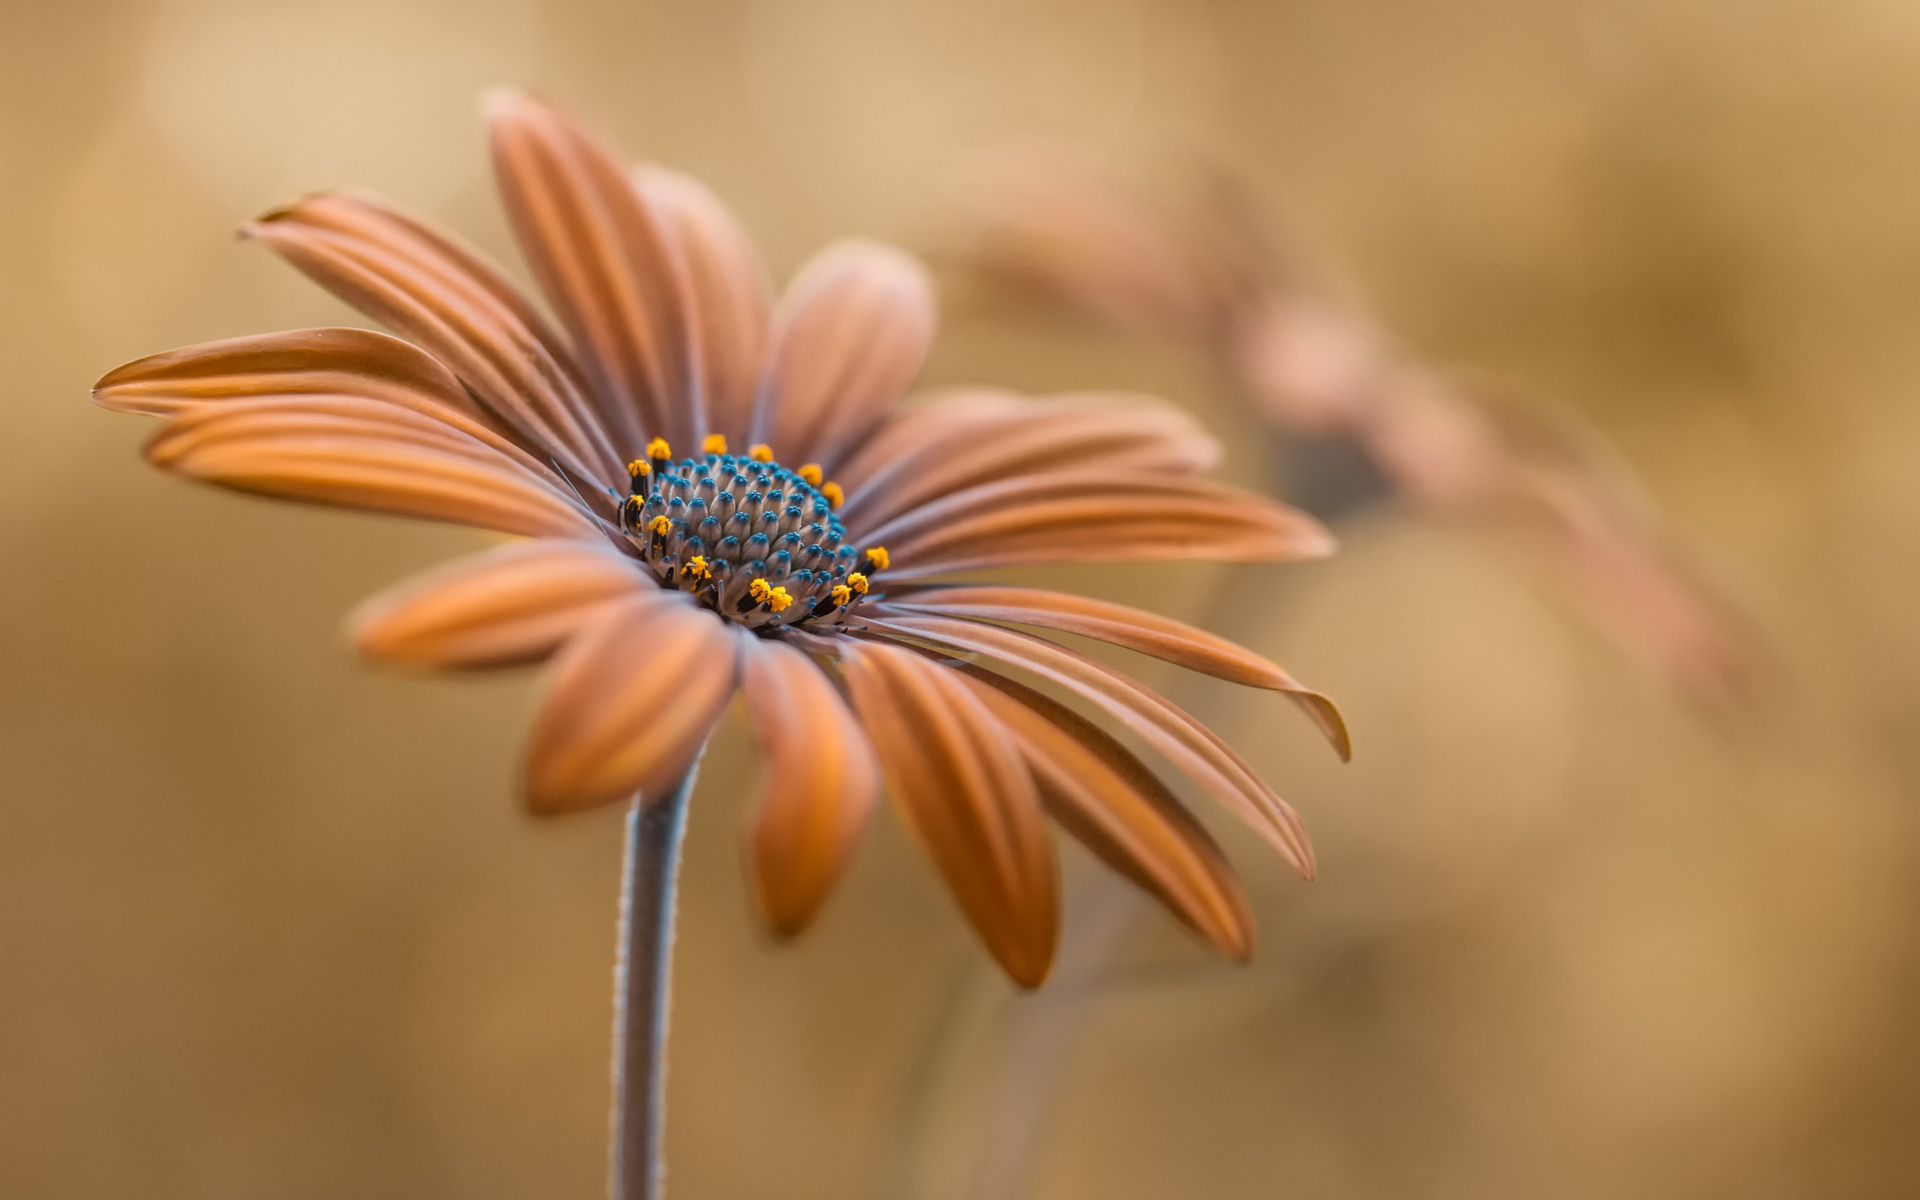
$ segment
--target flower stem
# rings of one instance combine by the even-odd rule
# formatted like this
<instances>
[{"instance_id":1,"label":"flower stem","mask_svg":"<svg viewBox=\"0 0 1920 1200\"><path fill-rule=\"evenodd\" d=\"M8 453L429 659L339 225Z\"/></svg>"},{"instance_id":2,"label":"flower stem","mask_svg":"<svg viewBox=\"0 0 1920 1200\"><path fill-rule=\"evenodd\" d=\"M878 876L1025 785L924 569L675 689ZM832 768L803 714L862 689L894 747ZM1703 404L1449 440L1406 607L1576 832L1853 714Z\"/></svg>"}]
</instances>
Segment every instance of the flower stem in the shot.
<instances>
[{"instance_id":1,"label":"flower stem","mask_svg":"<svg viewBox=\"0 0 1920 1200\"><path fill-rule=\"evenodd\" d=\"M622 897L619 957L616 975L616 1018L613 1063L615 1098L612 1135L611 1200L659 1200L663 1192L664 1170L662 1144L665 1101L665 1055L678 871L687 807L698 765L669 793L652 800L637 799L629 815Z\"/></svg>"}]
</instances>

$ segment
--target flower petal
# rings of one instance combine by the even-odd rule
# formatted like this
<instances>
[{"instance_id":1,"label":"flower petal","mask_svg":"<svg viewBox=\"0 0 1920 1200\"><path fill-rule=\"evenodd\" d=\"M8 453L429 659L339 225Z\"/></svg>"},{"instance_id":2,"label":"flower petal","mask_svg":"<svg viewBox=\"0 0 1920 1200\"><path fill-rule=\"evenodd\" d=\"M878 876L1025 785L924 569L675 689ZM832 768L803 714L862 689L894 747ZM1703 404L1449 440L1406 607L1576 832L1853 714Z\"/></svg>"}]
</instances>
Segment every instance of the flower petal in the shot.
<instances>
[{"instance_id":1,"label":"flower petal","mask_svg":"<svg viewBox=\"0 0 1920 1200\"><path fill-rule=\"evenodd\" d=\"M1030 402L1018 394L996 389L971 388L938 393L896 410L834 468L833 477L852 495L864 487L868 481L903 455L919 454L928 446L951 445L960 440L972 438L1001 421L1017 419Z\"/></svg>"},{"instance_id":2,"label":"flower petal","mask_svg":"<svg viewBox=\"0 0 1920 1200\"><path fill-rule=\"evenodd\" d=\"M1310 717L1346 761L1351 758L1351 743L1343 717L1330 699L1298 682L1278 665L1230 641L1180 621L1124 605L1054 591L1010 586L954 586L912 590L888 595L889 603L902 609L925 611L972 619L1038 626L1101 640L1222 679L1288 694Z\"/></svg>"},{"instance_id":3,"label":"flower petal","mask_svg":"<svg viewBox=\"0 0 1920 1200\"><path fill-rule=\"evenodd\" d=\"M611 548L571 542L534 541L507 545L465 559L405 583L364 603L349 622L355 647L368 658L397 664L445 669L489 668L537 661L549 655L617 598L657 589L634 562Z\"/></svg>"},{"instance_id":4,"label":"flower petal","mask_svg":"<svg viewBox=\"0 0 1920 1200\"><path fill-rule=\"evenodd\" d=\"M862 609L867 626L880 632L954 650L984 654L1049 679L1098 704L1214 795L1277 848L1309 880L1315 871L1311 847L1299 815L1270 789L1234 751L1197 720L1144 685L1111 668L1042 639L1008 629L949 617L898 613L883 603Z\"/></svg>"},{"instance_id":5,"label":"flower petal","mask_svg":"<svg viewBox=\"0 0 1920 1200\"><path fill-rule=\"evenodd\" d=\"M776 315L772 362L757 407L754 441L769 443L782 463L820 462L831 476L840 457L892 411L922 366L934 335L936 317L932 286L924 268L909 255L880 243L851 239L828 246L813 257L789 286Z\"/></svg>"},{"instance_id":6,"label":"flower petal","mask_svg":"<svg viewBox=\"0 0 1920 1200\"><path fill-rule=\"evenodd\" d=\"M767 353L772 302L766 273L756 250L726 205L690 176L653 166L643 166L634 173L635 186L666 226L685 269L695 384L703 403L704 423L700 433L718 433L743 449L750 438L754 403Z\"/></svg>"},{"instance_id":7,"label":"flower petal","mask_svg":"<svg viewBox=\"0 0 1920 1200\"><path fill-rule=\"evenodd\" d=\"M865 826L878 793L878 768L867 736L826 674L807 654L774 640L742 635L743 682L749 717L766 759L747 850L760 911L770 928L784 937L798 934L809 924L844 867Z\"/></svg>"},{"instance_id":8,"label":"flower petal","mask_svg":"<svg viewBox=\"0 0 1920 1200\"><path fill-rule=\"evenodd\" d=\"M684 454L692 453L703 426L692 371L693 316L687 273L673 251L666 220L645 201L618 154L574 118L550 103L504 89L488 97L495 172L518 242L560 318L575 340L583 370L605 402L601 413L618 438L638 451L650 435L664 436Z\"/></svg>"},{"instance_id":9,"label":"flower petal","mask_svg":"<svg viewBox=\"0 0 1920 1200\"><path fill-rule=\"evenodd\" d=\"M181 415L148 442L147 456L158 467L237 490L314 503L443 521L527 536L598 539L599 527L574 498L487 445L466 436L441 421L378 402L345 397L308 397L295 400L255 400L231 407L207 406Z\"/></svg>"},{"instance_id":10,"label":"flower petal","mask_svg":"<svg viewBox=\"0 0 1920 1200\"><path fill-rule=\"evenodd\" d=\"M657 590L614 601L564 646L556 659L543 703L536 717L527 752L526 788L533 811L545 814L571 812L628 799L636 793L650 802L666 795L691 771L712 729L736 691L738 643L723 620L673 594Z\"/></svg>"},{"instance_id":11,"label":"flower petal","mask_svg":"<svg viewBox=\"0 0 1920 1200\"><path fill-rule=\"evenodd\" d=\"M1253 951L1252 919L1246 898L1216 843L1155 775L1120 743L1067 707L1015 681L980 668L965 667L963 676L1021 746L1050 815L1106 864L1161 901L1173 913L1228 957L1248 961Z\"/></svg>"},{"instance_id":12,"label":"flower petal","mask_svg":"<svg viewBox=\"0 0 1920 1200\"><path fill-rule=\"evenodd\" d=\"M512 286L474 251L447 235L372 198L335 193L310 197L256 220L247 230L342 299L408 337L452 369L485 406L541 449L559 457L570 471L603 485L624 483L623 462L596 416L565 349Z\"/></svg>"},{"instance_id":13,"label":"flower petal","mask_svg":"<svg viewBox=\"0 0 1920 1200\"><path fill-rule=\"evenodd\" d=\"M200 404L257 397L308 394L357 395L424 412L461 414L468 423L490 421L446 367L408 342L373 331L351 328L318 328L266 334L200 344L136 360L111 371L94 386L95 401L114 411L167 417Z\"/></svg>"},{"instance_id":14,"label":"flower petal","mask_svg":"<svg viewBox=\"0 0 1920 1200\"><path fill-rule=\"evenodd\" d=\"M393 408L395 424L417 429L415 417L426 417L492 449L556 488L567 486L549 463L533 456L509 436L495 418L478 404L447 368L413 345L381 333L349 328L292 331L206 343L140 359L113 370L94 386L95 401L110 410L181 419L195 413L339 408L343 401L370 401ZM379 419L382 410L360 407L372 419Z\"/></svg>"},{"instance_id":15,"label":"flower petal","mask_svg":"<svg viewBox=\"0 0 1920 1200\"><path fill-rule=\"evenodd\" d=\"M1059 915L1057 868L1034 782L1015 745L997 720L951 668L937 665L910 649L874 642L846 648L841 660L855 708L872 737L895 802L908 825L937 866L988 949L1018 985L1035 988L1046 979L1056 946Z\"/></svg>"},{"instance_id":16,"label":"flower petal","mask_svg":"<svg viewBox=\"0 0 1920 1200\"><path fill-rule=\"evenodd\" d=\"M862 545L885 544L893 558L888 580L902 581L965 570L1036 563L1151 561L1200 558L1234 561L1283 561L1329 554L1334 539L1314 518L1274 501L1201 480L1149 476L1122 479L1105 472L1058 471L991 482L956 492L872 528L849 527L850 540Z\"/></svg>"},{"instance_id":17,"label":"flower petal","mask_svg":"<svg viewBox=\"0 0 1920 1200\"><path fill-rule=\"evenodd\" d=\"M957 438L949 434L926 438L909 448L895 450L887 463L862 481L838 514L843 521L879 524L941 496L994 481L1058 470L1103 471L1123 480L1146 474L1187 475L1213 467L1220 457L1220 445L1187 415L1146 397L1122 394L1100 395L1081 394L1037 400L1024 399L1014 411L980 419L976 428Z\"/></svg>"}]
</instances>

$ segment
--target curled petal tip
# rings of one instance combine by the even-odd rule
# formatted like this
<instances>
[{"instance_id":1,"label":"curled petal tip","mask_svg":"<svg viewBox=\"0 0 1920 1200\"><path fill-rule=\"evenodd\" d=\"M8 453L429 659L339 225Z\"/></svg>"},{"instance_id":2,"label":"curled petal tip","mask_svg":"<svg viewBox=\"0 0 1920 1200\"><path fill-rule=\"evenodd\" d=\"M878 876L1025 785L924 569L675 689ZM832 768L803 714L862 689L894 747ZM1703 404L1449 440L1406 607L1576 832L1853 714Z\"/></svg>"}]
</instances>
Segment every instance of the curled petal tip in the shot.
<instances>
[{"instance_id":1,"label":"curled petal tip","mask_svg":"<svg viewBox=\"0 0 1920 1200\"><path fill-rule=\"evenodd\" d=\"M1335 750L1342 763L1351 763L1353 752L1350 731L1343 714L1332 700L1319 692L1303 691L1293 693L1294 697L1308 709Z\"/></svg>"},{"instance_id":2,"label":"curled petal tip","mask_svg":"<svg viewBox=\"0 0 1920 1200\"><path fill-rule=\"evenodd\" d=\"M243 238L258 236L263 228L294 217L314 200L324 197L327 193L318 192L304 194L290 201L276 205L262 212L257 217L239 226L238 235Z\"/></svg>"}]
</instances>

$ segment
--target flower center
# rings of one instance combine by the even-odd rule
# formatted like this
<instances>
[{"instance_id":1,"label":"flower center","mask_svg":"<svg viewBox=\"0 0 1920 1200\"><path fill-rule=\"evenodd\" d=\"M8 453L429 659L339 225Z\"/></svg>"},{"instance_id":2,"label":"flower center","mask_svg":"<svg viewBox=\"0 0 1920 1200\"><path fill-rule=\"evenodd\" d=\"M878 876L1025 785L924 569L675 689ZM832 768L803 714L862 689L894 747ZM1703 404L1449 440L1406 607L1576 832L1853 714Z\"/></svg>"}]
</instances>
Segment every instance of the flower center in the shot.
<instances>
[{"instance_id":1,"label":"flower center","mask_svg":"<svg viewBox=\"0 0 1920 1200\"><path fill-rule=\"evenodd\" d=\"M768 446L755 445L745 457L728 454L724 437L708 436L702 456L673 460L667 441L656 437L647 448L647 457L629 463L631 491L621 512L621 530L662 584L690 593L720 615L750 628L838 623L868 590L870 573L887 565L885 548L863 551L845 542L845 530L832 510L843 498L838 485L823 481L819 466L810 463L794 471L775 462Z\"/></svg>"}]
</instances>

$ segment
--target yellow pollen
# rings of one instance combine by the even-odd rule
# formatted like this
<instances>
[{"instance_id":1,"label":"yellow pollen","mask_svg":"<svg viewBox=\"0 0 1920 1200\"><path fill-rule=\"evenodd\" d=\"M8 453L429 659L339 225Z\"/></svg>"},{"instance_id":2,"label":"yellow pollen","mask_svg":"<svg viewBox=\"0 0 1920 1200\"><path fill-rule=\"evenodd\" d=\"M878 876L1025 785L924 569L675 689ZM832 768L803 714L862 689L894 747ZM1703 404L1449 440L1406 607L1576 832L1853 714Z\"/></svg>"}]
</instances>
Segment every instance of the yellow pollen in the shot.
<instances>
[{"instance_id":1,"label":"yellow pollen","mask_svg":"<svg viewBox=\"0 0 1920 1200\"><path fill-rule=\"evenodd\" d=\"M848 574L847 585L854 591L863 595L869 592L869 581L867 576L858 572Z\"/></svg>"},{"instance_id":2,"label":"yellow pollen","mask_svg":"<svg viewBox=\"0 0 1920 1200\"><path fill-rule=\"evenodd\" d=\"M770 446L763 444L753 444L749 450L749 457L754 461L765 463L772 462L774 457Z\"/></svg>"},{"instance_id":3,"label":"yellow pollen","mask_svg":"<svg viewBox=\"0 0 1920 1200\"><path fill-rule=\"evenodd\" d=\"M830 594L830 599L835 606L844 607L852 601L853 591L848 585L835 585Z\"/></svg>"},{"instance_id":4,"label":"yellow pollen","mask_svg":"<svg viewBox=\"0 0 1920 1200\"><path fill-rule=\"evenodd\" d=\"M671 447L667 440L661 437L652 438L646 448L647 458L657 460L671 459Z\"/></svg>"},{"instance_id":5,"label":"yellow pollen","mask_svg":"<svg viewBox=\"0 0 1920 1200\"><path fill-rule=\"evenodd\" d=\"M698 579L708 579L711 575L710 567L704 556L696 555L689 559L683 569L684 573Z\"/></svg>"},{"instance_id":6,"label":"yellow pollen","mask_svg":"<svg viewBox=\"0 0 1920 1200\"><path fill-rule=\"evenodd\" d=\"M793 598L783 586L774 586L764 600L770 611L780 613L790 606L793 602Z\"/></svg>"},{"instance_id":7,"label":"yellow pollen","mask_svg":"<svg viewBox=\"0 0 1920 1200\"><path fill-rule=\"evenodd\" d=\"M798 475L810 486L819 488L824 477L819 463L807 463L798 468Z\"/></svg>"},{"instance_id":8,"label":"yellow pollen","mask_svg":"<svg viewBox=\"0 0 1920 1200\"><path fill-rule=\"evenodd\" d=\"M749 593L756 602L762 602L766 600L772 589L764 579L754 579L750 585Z\"/></svg>"},{"instance_id":9,"label":"yellow pollen","mask_svg":"<svg viewBox=\"0 0 1920 1200\"><path fill-rule=\"evenodd\" d=\"M727 440L723 434L710 434L703 441L703 452L709 454L723 455L727 453Z\"/></svg>"},{"instance_id":10,"label":"yellow pollen","mask_svg":"<svg viewBox=\"0 0 1920 1200\"><path fill-rule=\"evenodd\" d=\"M657 515L648 525L649 532L663 536L671 531L672 525L669 519L664 515Z\"/></svg>"},{"instance_id":11,"label":"yellow pollen","mask_svg":"<svg viewBox=\"0 0 1920 1200\"><path fill-rule=\"evenodd\" d=\"M644 459L637 459L626 464L629 475L635 477L644 477L650 475L652 469L650 463Z\"/></svg>"},{"instance_id":12,"label":"yellow pollen","mask_svg":"<svg viewBox=\"0 0 1920 1200\"><path fill-rule=\"evenodd\" d=\"M887 550L882 546L875 546L864 551L864 556L871 560L875 568L881 570L889 569L890 560Z\"/></svg>"},{"instance_id":13,"label":"yellow pollen","mask_svg":"<svg viewBox=\"0 0 1920 1200\"><path fill-rule=\"evenodd\" d=\"M819 491L832 508L837 508L844 502L844 493L839 484L829 481L819 486Z\"/></svg>"}]
</instances>

